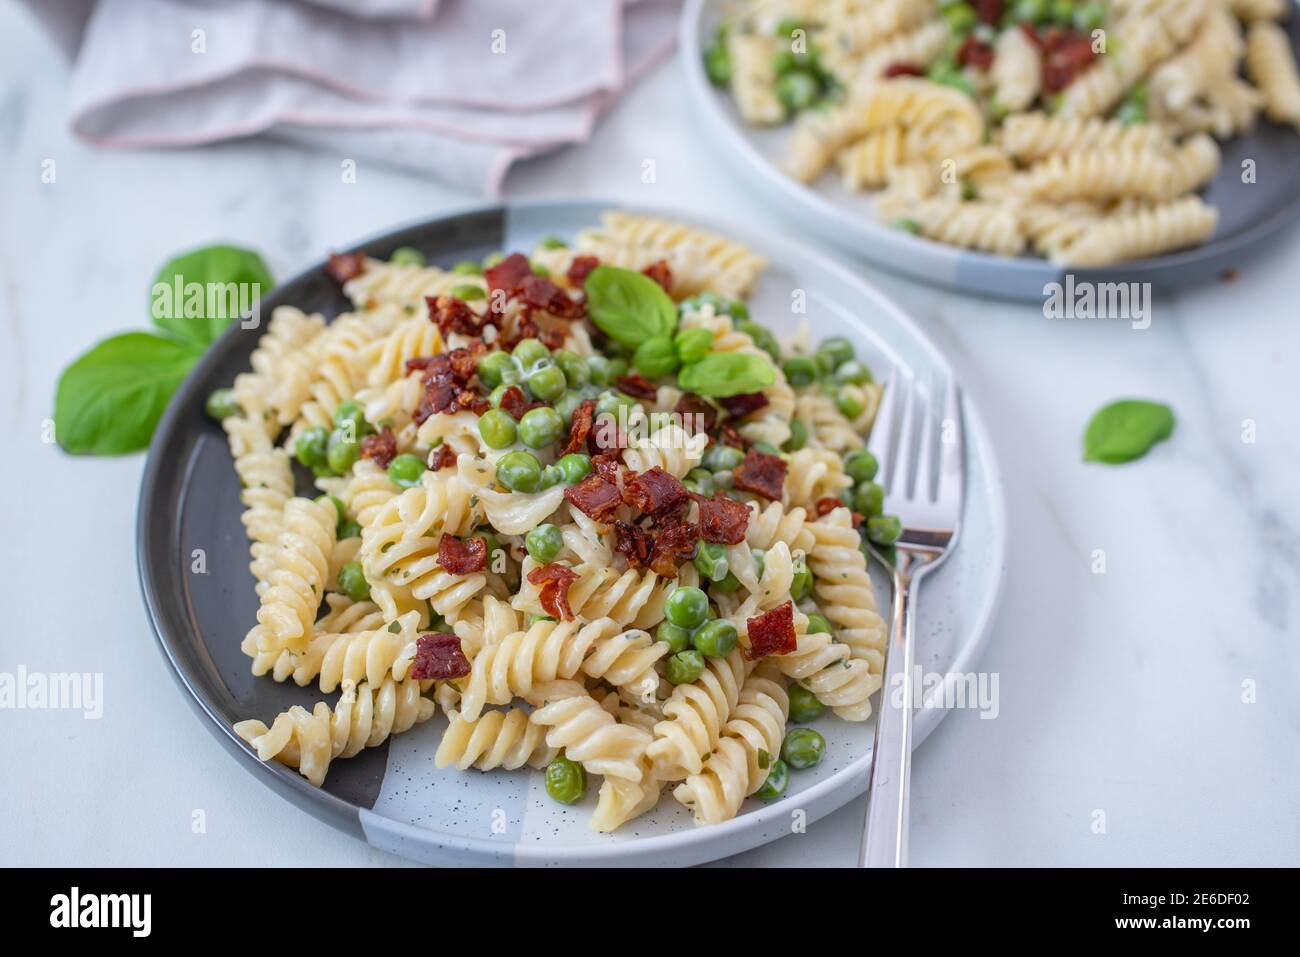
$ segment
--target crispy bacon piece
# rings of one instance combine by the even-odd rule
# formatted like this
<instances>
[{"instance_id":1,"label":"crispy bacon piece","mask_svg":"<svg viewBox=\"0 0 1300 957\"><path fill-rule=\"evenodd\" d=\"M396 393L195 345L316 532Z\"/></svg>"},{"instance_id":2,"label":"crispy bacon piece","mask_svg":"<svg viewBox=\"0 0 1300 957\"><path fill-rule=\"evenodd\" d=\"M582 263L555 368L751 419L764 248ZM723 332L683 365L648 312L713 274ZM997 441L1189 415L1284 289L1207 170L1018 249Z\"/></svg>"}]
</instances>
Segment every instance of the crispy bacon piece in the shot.
<instances>
[{"instance_id":1,"label":"crispy bacon piece","mask_svg":"<svg viewBox=\"0 0 1300 957\"><path fill-rule=\"evenodd\" d=\"M792 653L797 649L797 638L793 623L793 605L790 600L761 615L747 619L749 643L744 650L744 657L749 660L755 660L771 655L784 655Z\"/></svg>"},{"instance_id":2,"label":"crispy bacon piece","mask_svg":"<svg viewBox=\"0 0 1300 957\"><path fill-rule=\"evenodd\" d=\"M476 337L480 335L485 324L486 320L473 311L463 300L445 296L426 297L430 321L435 323L444 336L456 333Z\"/></svg>"},{"instance_id":3,"label":"crispy bacon piece","mask_svg":"<svg viewBox=\"0 0 1300 957\"><path fill-rule=\"evenodd\" d=\"M422 371L426 370L433 357L415 357L404 361L404 370L407 375L417 371Z\"/></svg>"},{"instance_id":4,"label":"crispy bacon piece","mask_svg":"<svg viewBox=\"0 0 1300 957\"><path fill-rule=\"evenodd\" d=\"M838 508L845 507L843 501L835 496L823 496L816 501L815 506L815 510L818 517L823 517Z\"/></svg>"},{"instance_id":5,"label":"crispy bacon piece","mask_svg":"<svg viewBox=\"0 0 1300 957\"><path fill-rule=\"evenodd\" d=\"M642 270L643 274L652 279L666 292L671 292L673 278L670 266L666 260L660 259L651 263Z\"/></svg>"},{"instance_id":6,"label":"crispy bacon piece","mask_svg":"<svg viewBox=\"0 0 1300 957\"><path fill-rule=\"evenodd\" d=\"M527 576L529 582L540 587L539 600L544 610L550 615L564 621L572 620L574 616L568 602L569 587L579 576L564 564L553 562L534 569Z\"/></svg>"},{"instance_id":7,"label":"crispy bacon piece","mask_svg":"<svg viewBox=\"0 0 1300 957\"><path fill-rule=\"evenodd\" d=\"M700 431L707 432L711 430L716 423L718 414L716 409L709 403L699 396L692 393L685 393L678 402L674 410L682 419L683 427L690 435ZM697 424L702 427L696 429Z\"/></svg>"},{"instance_id":8,"label":"crispy bacon piece","mask_svg":"<svg viewBox=\"0 0 1300 957\"><path fill-rule=\"evenodd\" d=\"M349 253L330 253L325 268L328 275L339 283L343 283L359 276L366 270L366 257L364 252L357 251Z\"/></svg>"},{"instance_id":9,"label":"crispy bacon piece","mask_svg":"<svg viewBox=\"0 0 1300 957\"><path fill-rule=\"evenodd\" d=\"M424 370L423 377L424 394L418 407L412 415L417 424L423 423L430 415L442 412L456 412L466 407L480 413L487 407L486 401L467 387L476 367L477 355L483 350L480 343L476 348L460 348L422 360Z\"/></svg>"},{"instance_id":10,"label":"crispy bacon piece","mask_svg":"<svg viewBox=\"0 0 1300 957\"><path fill-rule=\"evenodd\" d=\"M735 487L774 501L781 501L787 468L786 462L777 456L766 454L750 447L743 462L733 472L733 479Z\"/></svg>"},{"instance_id":11,"label":"crispy bacon piece","mask_svg":"<svg viewBox=\"0 0 1300 957\"><path fill-rule=\"evenodd\" d=\"M484 570L486 566L487 550L486 541L482 538L459 539L451 535L444 534L440 540L437 558L437 564L450 574L465 575Z\"/></svg>"},{"instance_id":12,"label":"crispy bacon piece","mask_svg":"<svg viewBox=\"0 0 1300 957\"><path fill-rule=\"evenodd\" d=\"M599 453L591 458L594 473L617 487L620 469L616 452Z\"/></svg>"},{"instance_id":13,"label":"crispy bacon piece","mask_svg":"<svg viewBox=\"0 0 1300 957\"><path fill-rule=\"evenodd\" d=\"M711 499L698 495L693 496L699 507L700 535L706 542L729 545L739 545L744 539L751 513L749 507L745 503L729 498L719 490Z\"/></svg>"},{"instance_id":14,"label":"crispy bacon piece","mask_svg":"<svg viewBox=\"0 0 1300 957\"><path fill-rule=\"evenodd\" d=\"M654 400L657 395L657 386L639 373L632 373L617 378L615 384L623 392L633 398L648 401Z\"/></svg>"},{"instance_id":15,"label":"crispy bacon piece","mask_svg":"<svg viewBox=\"0 0 1300 957\"><path fill-rule=\"evenodd\" d=\"M455 634L436 632L420 636L417 642L415 657L408 674L417 680L447 680L463 677L471 673L471 665L461 649L460 640Z\"/></svg>"},{"instance_id":16,"label":"crispy bacon piece","mask_svg":"<svg viewBox=\"0 0 1300 957\"><path fill-rule=\"evenodd\" d=\"M684 486L676 477L657 466L636 474L623 486L623 501L642 512L653 516L665 514L671 510L686 505L689 500L689 494Z\"/></svg>"},{"instance_id":17,"label":"crispy bacon piece","mask_svg":"<svg viewBox=\"0 0 1300 957\"><path fill-rule=\"evenodd\" d=\"M429 466L432 471L439 471L454 466L457 462L457 455L454 449L448 444L444 443L436 448L432 454Z\"/></svg>"},{"instance_id":18,"label":"crispy bacon piece","mask_svg":"<svg viewBox=\"0 0 1300 957\"><path fill-rule=\"evenodd\" d=\"M600 263L599 257L589 255L577 255L572 260L566 274L567 278L572 285L582 287L587 277Z\"/></svg>"},{"instance_id":19,"label":"crispy bacon piece","mask_svg":"<svg viewBox=\"0 0 1300 957\"><path fill-rule=\"evenodd\" d=\"M768 405L769 401L763 393L758 392L725 397L718 400L730 417L740 418Z\"/></svg>"},{"instance_id":20,"label":"crispy bacon piece","mask_svg":"<svg viewBox=\"0 0 1300 957\"><path fill-rule=\"evenodd\" d=\"M1041 31L1028 24L1021 24L1022 28L1026 34L1038 47L1042 53L1041 74L1044 91L1051 93L1059 92L1069 86L1081 71L1091 63L1096 56L1090 37L1071 29L1052 27Z\"/></svg>"},{"instance_id":21,"label":"crispy bacon piece","mask_svg":"<svg viewBox=\"0 0 1300 957\"><path fill-rule=\"evenodd\" d=\"M655 545L650 562L651 569L663 577L672 577L676 575L679 563L693 554L700 535L699 526L693 523L678 522L656 531L654 538Z\"/></svg>"},{"instance_id":22,"label":"crispy bacon piece","mask_svg":"<svg viewBox=\"0 0 1300 957\"><path fill-rule=\"evenodd\" d=\"M995 56L993 48L988 44L981 41L972 34L963 41L956 54L956 61L963 66L972 66L980 70L987 70L992 66Z\"/></svg>"},{"instance_id":23,"label":"crispy bacon piece","mask_svg":"<svg viewBox=\"0 0 1300 957\"><path fill-rule=\"evenodd\" d=\"M884 78L891 78L903 76L925 76L925 70L914 64L903 62L896 62L887 66L883 72Z\"/></svg>"},{"instance_id":24,"label":"crispy bacon piece","mask_svg":"<svg viewBox=\"0 0 1300 957\"><path fill-rule=\"evenodd\" d=\"M586 305L573 299L551 279L530 274L521 281L517 291L518 298L530 309L543 310L555 316L566 318L576 318L584 313ZM548 330L542 334L554 334L557 330Z\"/></svg>"},{"instance_id":25,"label":"crispy bacon piece","mask_svg":"<svg viewBox=\"0 0 1300 957\"><path fill-rule=\"evenodd\" d=\"M521 420L524 414L531 409L540 407L541 403L529 401L520 386L512 385L503 392L498 406L517 421Z\"/></svg>"},{"instance_id":26,"label":"crispy bacon piece","mask_svg":"<svg viewBox=\"0 0 1300 957\"><path fill-rule=\"evenodd\" d=\"M586 399L574 410L568 441L560 455L565 455L574 453L586 448L587 439L592 427L596 404L595 399Z\"/></svg>"},{"instance_id":27,"label":"crispy bacon piece","mask_svg":"<svg viewBox=\"0 0 1300 957\"><path fill-rule=\"evenodd\" d=\"M362 440L360 446L360 454L362 458L370 458L382 469L387 469L397 454L397 442L396 437L390 428L386 426L380 433L365 436Z\"/></svg>"},{"instance_id":28,"label":"crispy bacon piece","mask_svg":"<svg viewBox=\"0 0 1300 957\"><path fill-rule=\"evenodd\" d=\"M521 253L516 252L503 259L500 263L485 270L484 275L490 291L502 290L508 298L514 296L526 278L534 275L529 260Z\"/></svg>"},{"instance_id":29,"label":"crispy bacon piece","mask_svg":"<svg viewBox=\"0 0 1300 957\"><path fill-rule=\"evenodd\" d=\"M723 444L747 451L751 444L748 439L741 435L735 427L728 423L724 423L718 428L717 440Z\"/></svg>"},{"instance_id":30,"label":"crispy bacon piece","mask_svg":"<svg viewBox=\"0 0 1300 957\"><path fill-rule=\"evenodd\" d=\"M628 522L620 520L613 523L617 540L615 551L625 556L631 568L648 567L654 550L654 541L649 532Z\"/></svg>"},{"instance_id":31,"label":"crispy bacon piece","mask_svg":"<svg viewBox=\"0 0 1300 957\"><path fill-rule=\"evenodd\" d=\"M1003 14L1004 0L972 0L972 4L980 21L986 24L995 25L999 24Z\"/></svg>"},{"instance_id":32,"label":"crispy bacon piece","mask_svg":"<svg viewBox=\"0 0 1300 957\"><path fill-rule=\"evenodd\" d=\"M618 488L606 480L599 474L592 474L582 482L564 489L564 498L595 521L606 523L622 501Z\"/></svg>"}]
</instances>

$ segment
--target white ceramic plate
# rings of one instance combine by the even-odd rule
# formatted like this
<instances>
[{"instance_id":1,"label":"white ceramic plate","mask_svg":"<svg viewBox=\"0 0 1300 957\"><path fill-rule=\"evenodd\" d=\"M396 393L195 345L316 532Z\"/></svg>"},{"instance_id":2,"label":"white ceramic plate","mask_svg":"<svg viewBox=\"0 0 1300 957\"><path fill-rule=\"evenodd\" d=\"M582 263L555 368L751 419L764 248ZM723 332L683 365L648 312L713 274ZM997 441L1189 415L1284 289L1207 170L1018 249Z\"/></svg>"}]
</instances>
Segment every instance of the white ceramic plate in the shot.
<instances>
[{"instance_id":1,"label":"white ceramic plate","mask_svg":"<svg viewBox=\"0 0 1300 957\"><path fill-rule=\"evenodd\" d=\"M874 726L824 718L815 725L827 737L828 758L816 769L793 773L788 795L771 805L750 799L736 820L702 828L667 794L658 809L609 836L588 829L596 788L579 806L562 807L546 798L540 772L487 773L435 769L432 759L446 722L441 716L331 769L324 789L315 789L290 768L261 762L229 728L233 721L252 716L268 719L292 703L310 705L320 693L251 677L237 642L257 610L238 513L238 485L219 429L202 416L204 396L245 366L256 336L236 328L215 345L177 394L155 437L141 492L139 555L143 592L164 652L205 722L244 766L305 810L388 851L433 864L610 865L690 865L734 854L789 833L794 810L814 821L864 793ZM789 242L708 223L699 224L762 251L771 261L751 300L752 315L781 335L795 330L791 291L804 290L814 336L847 335L880 377L893 367L924 382L945 381L952 371L934 346L890 300L828 259ZM918 663L929 672L967 672L973 668L999 599L1006 540L1003 495L997 463L977 408L968 399L965 408L968 490L959 545L950 560L925 582L917 623ZM398 246L420 247L433 262L446 265L498 249L530 249L545 235L573 236L612 205L586 201L515 204L465 210L365 241L356 247L384 259ZM263 312L285 301L332 315L347 308L320 264L270 294ZM209 576L186 575L181 557L201 542L208 550ZM914 737L919 745L945 714L940 709L919 712ZM687 214L658 211L654 214L699 222Z\"/></svg>"}]
</instances>

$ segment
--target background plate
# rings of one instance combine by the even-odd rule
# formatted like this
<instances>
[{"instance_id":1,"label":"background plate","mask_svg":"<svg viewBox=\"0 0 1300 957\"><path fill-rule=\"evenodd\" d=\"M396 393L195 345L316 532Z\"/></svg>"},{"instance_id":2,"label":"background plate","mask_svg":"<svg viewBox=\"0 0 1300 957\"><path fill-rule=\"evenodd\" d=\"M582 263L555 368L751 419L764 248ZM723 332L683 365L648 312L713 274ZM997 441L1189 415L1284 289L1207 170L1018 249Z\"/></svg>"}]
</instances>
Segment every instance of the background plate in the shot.
<instances>
[{"instance_id":1,"label":"background plate","mask_svg":"<svg viewBox=\"0 0 1300 957\"><path fill-rule=\"evenodd\" d=\"M205 723L244 767L305 810L379 848L433 864L687 865L734 854L790 832L791 812L801 809L810 822L841 806L866 789L873 726L825 719L817 724L828 740L828 758L816 769L792 775L790 795L771 805L749 800L739 817L722 825L698 828L672 798L614 835L600 835L587 828L596 790L574 808L556 805L545 796L540 772L487 774L434 769L433 756L446 721L441 716L354 758L333 764L323 790L278 763L263 764L231 729L233 722L253 716L268 721L288 706L319 701L320 691L253 677L238 644L255 619L257 607L242 525L238 483L221 429L202 413L205 396L244 370L261 331L234 327L214 344L176 394L151 444L139 500L138 555L142 592L161 647ZM781 334L794 331L791 290L805 290L814 335L845 334L882 378L894 366L926 383L951 372L929 340L884 296L836 264L786 242L701 223L763 252L771 261L750 301L754 314ZM949 561L925 583L918 621L918 663L931 672L969 672L983 643L1000 594L1005 544L1003 492L995 458L976 408L966 403L968 496L959 546ZM597 222L606 203L559 201L473 208L377 237L356 247L383 259L399 246L415 246L441 266L498 250L530 249L546 234L569 236ZM262 315L285 303L332 318L349 307L320 264L274 290L262 303ZM918 745L942 718L942 709L919 712L914 733ZM194 549L204 550L207 574L190 573ZM658 214L689 222L695 218L670 212Z\"/></svg>"},{"instance_id":2,"label":"background plate","mask_svg":"<svg viewBox=\"0 0 1300 957\"><path fill-rule=\"evenodd\" d=\"M852 254L908 276L955 289L1007 298L1042 301L1046 284L1061 281L1066 269L1040 258L1010 258L970 251L914 236L875 221L870 196L845 190L833 174L824 175L815 185L806 185L786 175L779 167L790 127L767 129L743 124L728 94L712 86L703 70L701 52L712 38L724 5L720 0L687 0L682 14L679 47L691 94L707 130L725 159L741 169L761 195L796 222ZM1076 280L1150 282L1155 292L1170 293L1220 277L1225 270L1241 266L1277 232L1300 218L1300 137L1295 130L1262 120L1253 132L1223 143L1223 166L1203 195L1219 212L1219 226L1206 244L1188 250L1102 269L1074 269ZM1300 16L1293 12L1285 28L1289 31L1294 52L1300 57ZM1242 161L1249 159L1256 163L1256 182L1242 183Z\"/></svg>"}]
</instances>

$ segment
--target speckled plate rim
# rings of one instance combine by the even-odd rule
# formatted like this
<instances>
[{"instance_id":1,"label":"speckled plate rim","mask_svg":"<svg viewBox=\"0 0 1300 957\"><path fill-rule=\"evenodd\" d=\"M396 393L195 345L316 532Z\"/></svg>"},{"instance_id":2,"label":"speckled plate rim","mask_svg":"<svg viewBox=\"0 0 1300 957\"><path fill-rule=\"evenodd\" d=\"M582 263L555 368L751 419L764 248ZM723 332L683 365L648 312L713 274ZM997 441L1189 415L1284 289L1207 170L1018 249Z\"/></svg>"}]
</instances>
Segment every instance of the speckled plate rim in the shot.
<instances>
[{"instance_id":1,"label":"speckled plate rim","mask_svg":"<svg viewBox=\"0 0 1300 957\"><path fill-rule=\"evenodd\" d=\"M140 585L151 625L171 672L211 733L265 784L317 818L383 849L420 861L455 866L503 863L526 866L642 866L701 863L744 851L790 832L787 811L780 802L758 807L722 824L689 828L668 834L593 845L513 844L439 831L388 818L309 784L299 773L275 762L261 762L218 711L213 690L190 670L177 651L194 636L175 632L166 625L165 602L176 600L158 591L157 563L176 560L175 545L161 540L152 527L155 501L166 470L156 451L175 428L186 404L202 400L197 394L207 374L234 340L234 327L212 346L175 394L155 433L142 479L137 514L137 554ZM477 204L449 209L435 217L393 228L342 248L362 250L391 245L393 237L498 212L507 225L513 212L531 217L572 216L576 206L595 223L598 210L616 208L647 213L697 225L745 243L774 260L804 262L851 288L870 308L874 321L890 323L925 353L933 368L951 376L952 368L926 334L888 297L835 261L795 242L699 217L696 213L667 209L644 210L621 202L576 198ZM1004 487L995 451L974 399L964 395L967 469L977 462L987 487L989 539L982 543L997 570L972 617L974 623L947 669L968 673L984 648L1000 603L1006 559L1006 511ZM827 778L797 793L810 823L848 803L865 791L871 758L870 750ZM942 708L919 711L914 726L914 747L919 746L948 712ZM267 294L261 306L268 312L279 304L280 291L323 271L323 259ZM872 327L858 319L863 331Z\"/></svg>"},{"instance_id":2,"label":"speckled plate rim","mask_svg":"<svg viewBox=\"0 0 1300 957\"><path fill-rule=\"evenodd\" d=\"M763 196L796 221L852 255L926 283L999 298L1041 302L1048 284L1062 282L1068 272L1080 281L1150 282L1157 292L1172 292L1214 279L1258 249L1275 234L1300 220L1300 192L1250 227L1189 249L1100 269L1072 269L1035 257L1008 258L959 248L909 234L845 210L809 186L784 173L752 144L736 121L725 112L696 52L702 50L701 27L708 7L718 0L686 0L680 19L678 51L687 80L690 95L702 124L719 140ZM1288 26L1294 35L1300 25ZM1300 22L1299 10L1291 16Z\"/></svg>"}]
</instances>

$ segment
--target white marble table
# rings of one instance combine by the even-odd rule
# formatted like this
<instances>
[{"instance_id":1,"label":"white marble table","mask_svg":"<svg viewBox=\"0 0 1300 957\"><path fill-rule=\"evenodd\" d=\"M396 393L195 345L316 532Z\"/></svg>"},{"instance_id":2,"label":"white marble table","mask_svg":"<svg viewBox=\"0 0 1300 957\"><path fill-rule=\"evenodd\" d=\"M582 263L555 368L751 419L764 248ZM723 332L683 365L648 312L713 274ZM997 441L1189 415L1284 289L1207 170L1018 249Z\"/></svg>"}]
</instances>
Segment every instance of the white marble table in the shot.
<instances>
[{"instance_id":1,"label":"white marble table","mask_svg":"<svg viewBox=\"0 0 1300 957\"><path fill-rule=\"evenodd\" d=\"M1241 267L1239 279L1156 305L1151 329L1134 332L1127 323L1046 321L1038 308L964 298L859 267L902 303L950 355L985 412L1007 478L1011 557L1004 601L982 667L1000 673L1000 717L955 711L919 751L914 764L912 858L917 865L1077 865L1300 864L1300 762L1300 506L1294 486L1300 455L1296 275L1300 267L1300 234L1291 233L1266 257ZM27 18L0 6L0 382L7 529L0 570L8 600L0 669L103 672L105 712L96 722L62 711L0 711L0 862L24 864L343 865L400 863L309 818L236 767L183 701L154 643L135 582L134 517L143 457L73 460L41 441L58 371L93 339L146 322L146 288L156 266L176 250L226 237L261 247L278 275L291 275L331 246L467 201L441 187L363 163L356 186L340 184L338 159L260 142L173 153L101 153L71 139L64 122L67 70ZM777 223L710 151L681 100L685 89L676 63L664 66L620 105L587 147L537 161L511 175L509 195L592 195L685 208L766 227ZM1081 428L1097 405L1126 393L1163 398L1179 413L1175 438L1132 467L1109 469L1080 463ZM840 865L852 862L861 810L850 807L796 835L728 862L743 865ZM41 184L41 162L57 161L57 184ZM641 183L642 159L656 160L657 184ZM1094 549L1106 551L1106 574L1091 571ZM1256 423L1257 442L1242 442L1243 420Z\"/></svg>"}]
</instances>

